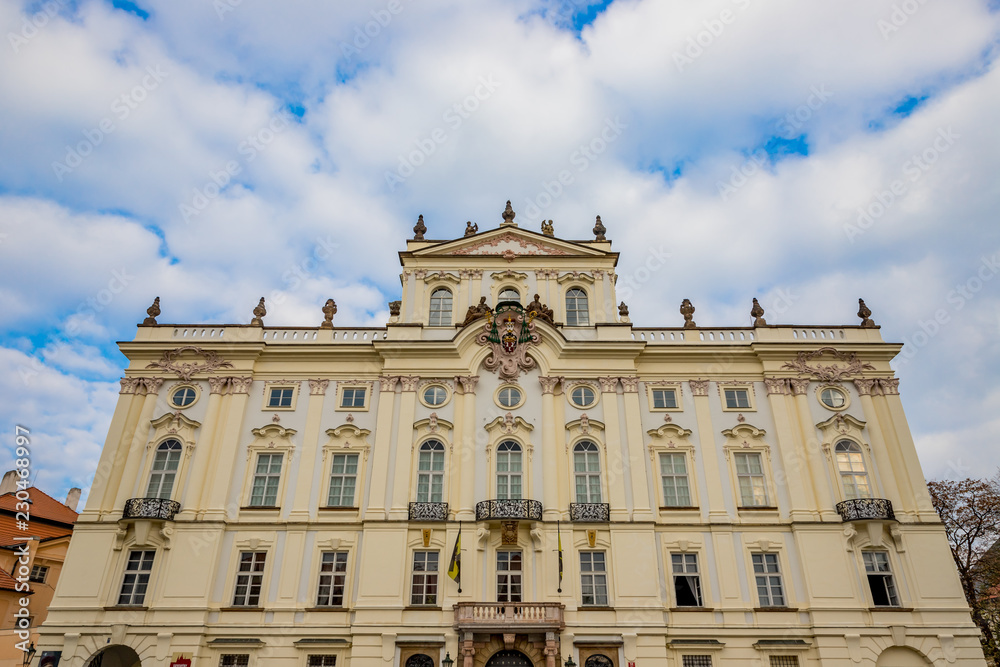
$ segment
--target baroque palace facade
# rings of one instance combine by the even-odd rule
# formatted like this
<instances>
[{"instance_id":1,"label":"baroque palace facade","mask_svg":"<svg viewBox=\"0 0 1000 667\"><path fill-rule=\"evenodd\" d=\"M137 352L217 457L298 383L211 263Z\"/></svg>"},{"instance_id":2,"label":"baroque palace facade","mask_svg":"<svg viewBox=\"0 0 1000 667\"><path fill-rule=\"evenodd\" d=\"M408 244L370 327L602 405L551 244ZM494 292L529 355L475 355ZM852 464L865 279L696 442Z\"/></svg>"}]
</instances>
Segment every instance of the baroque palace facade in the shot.
<instances>
[{"instance_id":1,"label":"baroque palace facade","mask_svg":"<svg viewBox=\"0 0 1000 667\"><path fill-rule=\"evenodd\" d=\"M932 507L889 363L902 346L883 341L862 301L859 326L769 326L754 299L752 327L700 328L686 299L675 327L637 328L615 296L617 256L598 217L593 241L557 239L549 220L540 233L519 228L509 204L499 227L446 241L427 240L422 216L401 258L402 293L385 328L335 328L332 299L319 327L265 327L263 298L250 325L160 325L158 299L133 341L119 344L129 363L92 489L79 519L38 646L44 664L97 667L148 665L334 667L500 667L513 665L603 667L984 666L983 657L940 522Z\"/></svg>"}]
</instances>

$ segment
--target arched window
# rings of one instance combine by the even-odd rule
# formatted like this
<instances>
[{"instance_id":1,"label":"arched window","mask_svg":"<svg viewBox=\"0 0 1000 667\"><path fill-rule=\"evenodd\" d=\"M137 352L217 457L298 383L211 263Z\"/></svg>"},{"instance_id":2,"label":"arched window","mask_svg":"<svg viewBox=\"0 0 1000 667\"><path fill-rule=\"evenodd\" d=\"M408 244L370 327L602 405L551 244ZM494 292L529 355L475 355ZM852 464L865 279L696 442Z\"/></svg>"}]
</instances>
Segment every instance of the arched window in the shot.
<instances>
[{"instance_id":1,"label":"arched window","mask_svg":"<svg viewBox=\"0 0 1000 667\"><path fill-rule=\"evenodd\" d=\"M577 503L601 503L601 487L599 450L595 443L588 441L583 441L574 446L574 468Z\"/></svg>"},{"instance_id":2,"label":"arched window","mask_svg":"<svg viewBox=\"0 0 1000 667\"><path fill-rule=\"evenodd\" d=\"M429 440L421 445L419 452L417 487L417 502L443 502L443 476L445 449L442 443L436 440Z\"/></svg>"},{"instance_id":3,"label":"arched window","mask_svg":"<svg viewBox=\"0 0 1000 667\"><path fill-rule=\"evenodd\" d=\"M152 466L146 497L151 498L170 499L179 465L182 448L181 443L175 439L170 439L163 442L157 447Z\"/></svg>"},{"instance_id":4,"label":"arched window","mask_svg":"<svg viewBox=\"0 0 1000 667\"><path fill-rule=\"evenodd\" d=\"M520 302L521 298L518 290L513 288L504 288L499 294L498 298L498 302L509 301Z\"/></svg>"},{"instance_id":5,"label":"arched window","mask_svg":"<svg viewBox=\"0 0 1000 667\"><path fill-rule=\"evenodd\" d=\"M451 291L445 288L439 288L433 292L430 299L429 318L429 326L450 326L452 321L452 295Z\"/></svg>"},{"instance_id":6,"label":"arched window","mask_svg":"<svg viewBox=\"0 0 1000 667\"><path fill-rule=\"evenodd\" d=\"M598 653L587 658L584 667L614 667L614 663L607 657Z\"/></svg>"},{"instance_id":7,"label":"arched window","mask_svg":"<svg viewBox=\"0 0 1000 667\"><path fill-rule=\"evenodd\" d=\"M515 441L502 441L497 448L496 465L497 499L522 499L522 447Z\"/></svg>"},{"instance_id":8,"label":"arched window","mask_svg":"<svg viewBox=\"0 0 1000 667\"><path fill-rule=\"evenodd\" d=\"M434 663L431 657L424 654L415 654L408 658L405 664L405 667L434 667Z\"/></svg>"},{"instance_id":9,"label":"arched window","mask_svg":"<svg viewBox=\"0 0 1000 667\"><path fill-rule=\"evenodd\" d=\"M588 300L586 292L579 288L574 288L567 291L566 296L566 323L570 326L585 326L589 325L589 315Z\"/></svg>"},{"instance_id":10,"label":"arched window","mask_svg":"<svg viewBox=\"0 0 1000 667\"><path fill-rule=\"evenodd\" d=\"M842 440L836 444L835 450L838 467L846 499L865 498L872 496L861 448L858 444L847 440Z\"/></svg>"}]
</instances>

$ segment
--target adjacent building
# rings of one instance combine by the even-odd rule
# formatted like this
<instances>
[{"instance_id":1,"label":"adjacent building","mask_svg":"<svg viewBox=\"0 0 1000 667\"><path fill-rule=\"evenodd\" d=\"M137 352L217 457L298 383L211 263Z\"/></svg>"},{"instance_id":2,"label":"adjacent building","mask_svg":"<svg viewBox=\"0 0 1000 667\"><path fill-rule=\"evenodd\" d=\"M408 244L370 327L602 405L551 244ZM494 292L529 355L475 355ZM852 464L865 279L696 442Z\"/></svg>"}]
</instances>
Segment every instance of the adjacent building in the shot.
<instances>
[{"instance_id":1,"label":"adjacent building","mask_svg":"<svg viewBox=\"0 0 1000 667\"><path fill-rule=\"evenodd\" d=\"M335 327L336 303L328 300L309 327L268 327L263 299L249 325L160 324L157 302L132 341L119 343L129 362L100 462L38 645L69 667L193 664L197 667L444 667L559 666L606 667L984 666L983 656L941 525L932 507L889 363L902 346L884 341L862 302L859 325L799 326L769 324L756 301L746 327L699 327L690 301L675 313L641 313L660 328L635 327L616 295L618 257L598 217L592 240L561 240L547 221L540 232L519 228L509 204L498 227L481 232L471 222L460 238L430 241L422 217L400 255L401 294L385 328ZM670 280L665 269L648 284Z\"/></svg>"}]
</instances>

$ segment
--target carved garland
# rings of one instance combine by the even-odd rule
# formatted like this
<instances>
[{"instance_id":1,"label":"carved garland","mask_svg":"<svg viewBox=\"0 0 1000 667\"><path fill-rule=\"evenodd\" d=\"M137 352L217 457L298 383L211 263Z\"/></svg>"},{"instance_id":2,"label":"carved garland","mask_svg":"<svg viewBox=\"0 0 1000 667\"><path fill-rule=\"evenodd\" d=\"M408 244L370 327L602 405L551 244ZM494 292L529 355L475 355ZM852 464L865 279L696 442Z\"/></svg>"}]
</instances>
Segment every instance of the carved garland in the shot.
<instances>
[{"instance_id":1,"label":"carved garland","mask_svg":"<svg viewBox=\"0 0 1000 667\"><path fill-rule=\"evenodd\" d=\"M803 351L799 352L795 360L784 364L783 368L795 371L802 375L812 375L822 381L833 382L839 381L850 375L857 375L866 370L875 370L874 366L869 363L861 361L854 352L843 352L831 347L825 347L809 352ZM838 365L834 364L826 365L818 364L809 366L808 361L822 357L828 354L846 363L846 365Z\"/></svg>"},{"instance_id":2,"label":"carved garland","mask_svg":"<svg viewBox=\"0 0 1000 667\"><path fill-rule=\"evenodd\" d=\"M146 368L158 368L162 370L172 372L185 381L190 381L195 373L212 371L221 368L233 368L232 364L220 358L216 352L202 349L194 346L185 346L171 350L164 351L160 361L149 363ZM179 362L177 358L186 352L191 352L204 358L204 363Z\"/></svg>"}]
</instances>

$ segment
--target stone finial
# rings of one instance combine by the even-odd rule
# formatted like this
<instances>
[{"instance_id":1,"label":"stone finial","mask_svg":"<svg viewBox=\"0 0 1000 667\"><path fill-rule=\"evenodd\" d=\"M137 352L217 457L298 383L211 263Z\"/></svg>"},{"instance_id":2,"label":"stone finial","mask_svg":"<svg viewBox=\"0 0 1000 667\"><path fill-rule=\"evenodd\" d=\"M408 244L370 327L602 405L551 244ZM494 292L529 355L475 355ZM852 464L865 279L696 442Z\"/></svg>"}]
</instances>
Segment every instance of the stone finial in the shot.
<instances>
[{"instance_id":1,"label":"stone finial","mask_svg":"<svg viewBox=\"0 0 1000 667\"><path fill-rule=\"evenodd\" d=\"M753 298L753 307L750 314L754 317L753 326L767 326L766 320L762 317L765 313L764 309L759 303L757 298Z\"/></svg>"},{"instance_id":2,"label":"stone finial","mask_svg":"<svg viewBox=\"0 0 1000 667\"><path fill-rule=\"evenodd\" d=\"M400 315L401 309L401 301L398 300L389 302L389 308L390 316L397 317Z\"/></svg>"},{"instance_id":3,"label":"stone finial","mask_svg":"<svg viewBox=\"0 0 1000 667\"><path fill-rule=\"evenodd\" d=\"M629 308L623 300L619 305L618 309L619 311L619 316L622 318L627 318L629 315Z\"/></svg>"},{"instance_id":4,"label":"stone finial","mask_svg":"<svg viewBox=\"0 0 1000 667\"><path fill-rule=\"evenodd\" d=\"M553 237L554 235L554 227L552 219L547 221L543 220L541 224L541 228L542 234L546 236Z\"/></svg>"},{"instance_id":5,"label":"stone finial","mask_svg":"<svg viewBox=\"0 0 1000 667\"><path fill-rule=\"evenodd\" d=\"M680 307L680 312L684 319L684 323L683 328L688 329L698 328L696 324L693 320L693 315L696 309L690 301L691 300L684 298Z\"/></svg>"},{"instance_id":6,"label":"stone finial","mask_svg":"<svg viewBox=\"0 0 1000 667\"><path fill-rule=\"evenodd\" d=\"M605 241L606 239L605 235L606 231L606 227L602 223L600 215L597 215L595 225L593 229L593 233L595 234L595 240L600 241Z\"/></svg>"},{"instance_id":7,"label":"stone finial","mask_svg":"<svg viewBox=\"0 0 1000 667\"><path fill-rule=\"evenodd\" d=\"M513 211L510 200L507 200L505 209L502 214L503 222L501 225L515 225L514 220L517 214Z\"/></svg>"},{"instance_id":8,"label":"stone finial","mask_svg":"<svg viewBox=\"0 0 1000 667\"><path fill-rule=\"evenodd\" d=\"M478 233L478 224L475 224L468 220L467 225L465 231L464 236L468 237Z\"/></svg>"},{"instance_id":9,"label":"stone finial","mask_svg":"<svg viewBox=\"0 0 1000 667\"><path fill-rule=\"evenodd\" d=\"M324 313L324 321L320 326L321 329L333 329L333 318L337 311L337 306L334 300L332 298L327 300L322 308L322 312Z\"/></svg>"},{"instance_id":10,"label":"stone finial","mask_svg":"<svg viewBox=\"0 0 1000 667\"><path fill-rule=\"evenodd\" d=\"M142 324L147 325L157 325L156 317L160 315L161 311L159 305L160 299L157 295L152 304L147 310L147 315Z\"/></svg>"},{"instance_id":11,"label":"stone finial","mask_svg":"<svg viewBox=\"0 0 1000 667\"><path fill-rule=\"evenodd\" d=\"M257 306L252 310L254 317L249 324L259 326L263 326L263 321L262 319L267 313L265 306L265 301L264 297L261 297Z\"/></svg>"},{"instance_id":12,"label":"stone finial","mask_svg":"<svg viewBox=\"0 0 1000 667\"><path fill-rule=\"evenodd\" d=\"M424 223L423 215L421 213L418 217L418 220L416 224L413 228L414 234L414 240L419 241L423 241L427 228Z\"/></svg>"},{"instance_id":13,"label":"stone finial","mask_svg":"<svg viewBox=\"0 0 1000 667\"><path fill-rule=\"evenodd\" d=\"M866 305L863 299L859 298L859 310L857 314L862 320L860 327L865 328L874 328L876 325L874 321L870 318L872 313L870 309Z\"/></svg>"}]
</instances>

